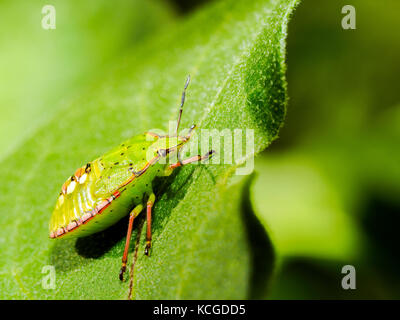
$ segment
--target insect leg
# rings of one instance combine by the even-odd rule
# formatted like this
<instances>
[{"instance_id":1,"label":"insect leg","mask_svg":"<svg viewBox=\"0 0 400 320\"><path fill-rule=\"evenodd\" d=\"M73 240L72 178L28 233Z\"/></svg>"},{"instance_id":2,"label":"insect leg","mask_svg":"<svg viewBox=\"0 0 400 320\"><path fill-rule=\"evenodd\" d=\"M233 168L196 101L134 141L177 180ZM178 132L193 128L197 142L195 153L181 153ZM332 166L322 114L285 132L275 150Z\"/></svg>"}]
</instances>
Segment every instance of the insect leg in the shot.
<instances>
[{"instance_id":1,"label":"insect leg","mask_svg":"<svg viewBox=\"0 0 400 320\"><path fill-rule=\"evenodd\" d=\"M154 204L155 200L155 196L153 192L149 197L148 201L147 202L147 218L146 222L147 226L146 241L145 253L148 257L149 255L149 250L151 247L151 243L152 237L151 228L152 212L152 208Z\"/></svg>"},{"instance_id":2,"label":"insect leg","mask_svg":"<svg viewBox=\"0 0 400 320\"><path fill-rule=\"evenodd\" d=\"M125 247L124 252L122 259L122 264L119 275L120 280L123 281L123 276L126 269L126 265L128 256L128 253L130 241L132 230L134 218L142 211L143 207L144 206L140 204L133 209L130 214L128 229L127 234Z\"/></svg>"},{"instance_id":3,"label":"insect leg","mask_svg":"<svg viewBox=\"0 0 400 320\"><path fill-rule=\"evenodd\" d=\"M197 155L187 159L181 161L171 165L167 168L171 169L174 169L180 166L181 166L194 162L198 161L202 161L210 158L215 152L214 150L210 150L208 153L202 156L201 155Z\"/></svg>"}]
</instances>

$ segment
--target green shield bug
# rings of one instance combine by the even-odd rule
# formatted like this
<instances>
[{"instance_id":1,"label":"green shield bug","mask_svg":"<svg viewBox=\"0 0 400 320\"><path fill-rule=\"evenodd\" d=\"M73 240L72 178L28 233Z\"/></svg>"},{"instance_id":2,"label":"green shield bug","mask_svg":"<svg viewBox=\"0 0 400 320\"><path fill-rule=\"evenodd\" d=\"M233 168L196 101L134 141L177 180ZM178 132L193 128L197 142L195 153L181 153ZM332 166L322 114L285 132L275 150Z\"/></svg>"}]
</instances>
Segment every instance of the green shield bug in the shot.
<instances>
[{"instance_id":1,"label":"green shield bug","mask_svg":"<svg viewBox=\"0 0 400 320\"><path fill-rule=\"evenodd\" d=\"M151 226L152 210L155 200L155 195L152 189L152 182L157 176L169 176L175 168L194 162L205 160L211 157L214 152L213 149L204 155L198 155L181 161L180 153L181 149L190 139L195 125L191 126L187 135L179 136L178 131L185 100L185 94L190 80L188 76L182 95L175 135L160 135L150 132L135 136L121 144L99 158L79 168L75 172L63 185L50 220L49 229L51 239L86 236L104 230L118 221L129 213L130 214L125 247L119 277L121 281L125 272L133 222L146 206L147 228L145 254L149 255L151 244ZM176 161L167 161L175 159L176 156Z\"/></svg>"}]
</instances>

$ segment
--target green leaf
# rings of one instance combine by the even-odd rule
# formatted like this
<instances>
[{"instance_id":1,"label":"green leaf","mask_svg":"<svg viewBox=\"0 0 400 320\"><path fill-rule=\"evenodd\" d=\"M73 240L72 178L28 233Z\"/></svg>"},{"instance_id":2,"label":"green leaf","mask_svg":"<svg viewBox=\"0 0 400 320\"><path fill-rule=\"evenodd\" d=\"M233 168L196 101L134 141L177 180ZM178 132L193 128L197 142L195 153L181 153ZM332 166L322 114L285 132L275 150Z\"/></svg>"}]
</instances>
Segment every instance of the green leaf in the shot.
<instances>
[{"instance_id":1,"label":"green leaf","mask_svg":"<svg viewBox=\"0 0 400 320\"><path fill-rule=\"evenodd\" d=\"M153 245L151 258L143 256L143 238L140 243L133 281L132 296L137 299L232 298L259 297L268 282L273 263L272 249L266 234L258 247L253 245L255 235L248 228L254 224L248 198L249 179L234 176L236 167L267 147L277 135L285 114L286 92L284 59L286 30L289 17L297 1L232 1L216 2L166 30L118 59L109 72L102 75L99 81L77 97L2 163L0 170L1 185L0 222L4 227L1 236L1 292L8 298L126 299L129 294L129 281L120 284L118 277L126 230L126 219L102 233L86 238L67 241L48 240L47 224L61 184L79 166L93 159L130 136L155 128L167 130L169 120L176 119L181 89L188 73L192 76L181 127L197 123L201 129L254 129L254 150L246 149L244 155L232 165L187 166L157 186L157 200L153 215ZM44 290L41 285L44 265L56 266L56 290Z\"/></svg>"},{"instance_id":2,"label":"green leaf","mask_svg":"<svg viewBox=\"0 0 400 320\"><path fill-rule=\"evenodd\" d=\"M0 6L0 29L5 31L0 34L0 68L2 76L0 80L0 105L2 109L2 116L0 120L0 159L17 147L19 143L46 121L52 118L62 105L58 102L84 89L84 85L100 72L106 63L122 51L133 47L150 36L157 30L172 22L172 11L161 1L119 0L115 1L99 0L94 3L75 0L65 1L56 0L51 2L56 11L56 29L44 30L40 24L44 15L41 10L47 3L40 0L33 1L13 0L2 2Z\"/></svg>"}]
</instances>

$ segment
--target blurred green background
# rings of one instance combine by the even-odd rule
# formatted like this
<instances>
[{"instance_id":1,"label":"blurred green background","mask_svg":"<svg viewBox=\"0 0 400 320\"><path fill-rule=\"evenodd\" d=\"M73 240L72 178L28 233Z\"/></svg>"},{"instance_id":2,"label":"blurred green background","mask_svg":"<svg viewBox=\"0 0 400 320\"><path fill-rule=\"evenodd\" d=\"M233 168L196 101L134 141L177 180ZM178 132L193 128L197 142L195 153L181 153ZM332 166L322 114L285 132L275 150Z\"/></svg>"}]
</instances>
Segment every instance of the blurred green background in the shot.
<instances>
[{"instance_id":1,"label":"blurred green background","mask_svg":"<svg viewBox=\"0 0 400 320\"><path fill-rule=\"evenodd\" d=\"M397 234L400 223L400 100L398 78L400 72L399 1L328 1L304 0L296 10L290 23L287 45L287 75L289 102L286 121L279 138L264 152L256 158L256 177L251 190L252 204L261 222L266 226L275 248L277 259L274 278L266 298L288 299L361 298L400 298L400 257ZM57 17L57 37L51 32L44 32L38 22L37 29L26 29L27 22L18 17L30 16L34 19L41 19L21 12L49 4L44 1L0 1L0 74L0 160L13 161L8 156L32 133L62 106L62 101L67 100L85 87L104 68L119 57L120 51L127 49L134 50L135 45L151 38L154 33L204 5L210 1L83 1L51 1L68 15ZM343 30L341 26L341 7L351 3L356 9L357 30ZM352 264L357 270L357 290L341 289L342 266ZM43 112L45 105L54 105L54 110ZM140 3L141 11L133 10ZM66 23L73 27L61 28Z\"/></svg>"},{"instance_id":2,"label":"blurred green background","mask_svg":"<svg viewBox=\"0 0 400 320\"><path fill-rule=\"evenodd\" d=\"M55 0L50 2L41 0L29 1L0 1L0 42L0 105L1 109L0 132L0 159L14 150L22 140L32 134L39 125L45 122L61 108L62 102L74 96L116 59L127 49L134 49L136 44L142 42L160 28L172 23L176 13L171 5L162 1L119 0L111 2L103 0L97 1L73 1ZM42 16L41 9L48 4L53 5L60 14L56 15L56 30L44 32L41 25ZM53 109L45 107L49 105L54 105Z\"/></svg>"},{"instance_id":3,"label":"blurred green background","mask_svg":"<svg viewBox=\"0 0 400 320\"><path fill-rule=\"evenodd\" d=\"M287 44L287 75L289 102L285 124L280 133L280 138L257 159L258 179L254 187L254 205L261 218L269 228L280 259L278 275L271 290L270 298L400 298L400 277L398 273L400 262L398 227L400 223L400 101L398 78L400 71L400 22L398 15L400 5L399 1L324 1L304 0L297 9L290 23ZM357 290L342 290L340 283L342 266L352 264L357 272ZM342 30L341 25L341 8L348 3L356 8L356 30Z\"/></svg>"}]
</instances>

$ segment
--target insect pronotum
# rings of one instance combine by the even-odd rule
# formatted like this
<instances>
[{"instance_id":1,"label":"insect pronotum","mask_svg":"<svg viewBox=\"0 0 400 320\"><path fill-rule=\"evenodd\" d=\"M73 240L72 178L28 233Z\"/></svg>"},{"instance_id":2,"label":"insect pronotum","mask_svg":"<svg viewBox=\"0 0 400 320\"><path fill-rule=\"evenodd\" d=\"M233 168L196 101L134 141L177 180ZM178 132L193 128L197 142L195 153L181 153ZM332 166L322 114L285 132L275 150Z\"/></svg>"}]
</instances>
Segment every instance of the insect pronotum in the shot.
<instances>
[{"instance_id":1,"label":"insect pronotum","mask_svg":"<svg viewBox=\"0 0 400 320\"><path fill-rule=\"evenodd\" d=\"M184 104L186 90L189 84L190 76L188 76L182 95L175 135L160 135L150 132L135 136L131 138L97 159L79 168L75 172L63 185L49 224L50 238L83 237L104 230L130 213L125 247L119 277L122 282L125 271L133 223L135 218L146 208L147 225L145 254L149 256L152 238L151 227L152 210L155 200L155 195L152 188L153 181L157 176L169 176L175 168L194 162L205 160L211 157L214 152L213 149L204 155L197 155L181 161L180 153L182 148L190 139L195 125L191 126L187 135L179 136L178 132ZM171 163L170 159L178 159ZM152 156L149 161L148 154ZM165 161L160 161L163 157Z\"/></svg>"}]
</instances>

